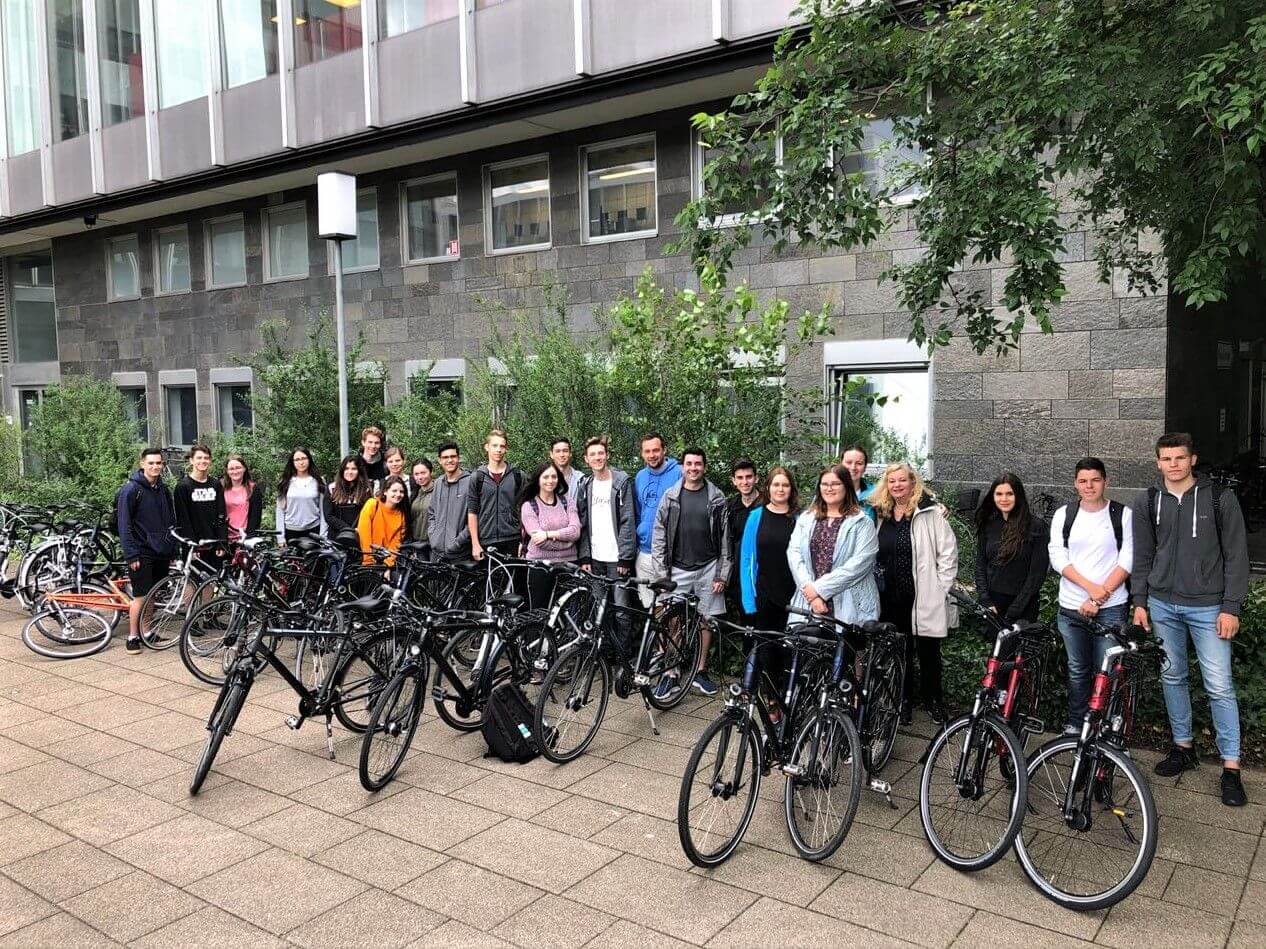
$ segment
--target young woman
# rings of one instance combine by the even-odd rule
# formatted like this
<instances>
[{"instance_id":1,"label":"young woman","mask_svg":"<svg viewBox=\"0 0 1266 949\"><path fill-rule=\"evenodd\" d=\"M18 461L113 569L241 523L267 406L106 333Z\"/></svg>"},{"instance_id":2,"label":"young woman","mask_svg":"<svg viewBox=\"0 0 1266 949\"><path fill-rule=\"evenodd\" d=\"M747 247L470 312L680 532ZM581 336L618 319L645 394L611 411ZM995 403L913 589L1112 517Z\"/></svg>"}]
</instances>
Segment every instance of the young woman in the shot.
<instances>
[{"instance_id":1,"label":"young woman","mask_svg":"<svg viewBox=\"0 0 1266 949\"><path fill-rule=\"evenodd\" d=\"M793 476L787 468L779 466L771 469L766 479L767 503L756 506L746 519L739 545L738 569L740 584L740 598L744 621L754 628L765 630L781 630L787 626L787 605L795 594L797 586L787 556L798 513L798 494Z\"/></svg>"},{"instance_id":2,"label":"young woman","mask_svg":"<svg viewBox=\"0 0 1266 949\"><path fill-rule=\"evenodd\" d=\"M406 509L411 502L414 492L412 482L406 470L407 464L405 456L401 448L393 445L384 452L384 461L386 469L386 474L382 482L374 486L374 493L378 495L385 484L386 478L393 477L399 478L406 491Z\"/></svg>"},{"instance_id":3,"label":"young woman","mask_svg":"<svg viewBox=\"0 0 1266 949\"><path fill-rule=\"evenodd\" d=\"M398 551L405 537L406 527L405 485L403 479L389 474L377 496L368 500L360 511L357 529L366 565L374 563L373 546L380 546L392 551ZM394 557L389 557L386 562L390 567L394 562Z\"/></svg>"},{"instance_id":4,"label":"young woman","mask_svg":"<svg viewBox=\"0 0 1266 949\"><path fill-rule=\"evenodd\" d=\"M902 720L908 724L911 719L910 706L914 691L914 668L917 655L920 698L936 723L946 721L942 684L941 644L951 625L956 625L956 613L948 603L948 594L957 573L958 553L955 535L940 506L925 490L921 478L911 465L904 463L889 464L870 499L878 520L879 553L878 562L883 581L880 618L897 626L907 636L905 681Z\"/></svg>"},{"instance_id":5,"label":"young woman","mask_svg":"<svg viewBox=\"0 0 1266 949\"><path fill-rule=\"evenodd\" d=\"M239 454L230 454L226 460L220 481L223 492L229 529L230 540L240 540L258 531L262 520L263 490L254 480L244 458Z\"/></svg>"},{"instance_id":6,"label":"young woman","mask_svg":"<svg viewBox=\"0 0 1266 949\"><path fill-rule=\"evenodd\" d=\"M364 474L362 460L358 454L352 453L343 458L338 475L329 485L325 515L329 524L357 530L362 509L371 496L370 484Z\"/></svg>"},{"instance_id":7,"label":"young woman","mask_svg":"<svg viewBox=\"0 0 1266 949\"><path fill-rule=\"evenodd\" d=\"M1031 513L1023 484L1015 474L1005 472L991 484L976 513L976 531L977 549L975 579L977 597L1009 625L1021 620L1033 622L1037 619L1040 602L1040 591L1049 567L1047 526L1040 518Z\"/></svg>"},{"instance_id":8,"label":"young woman","mask_svg":"<svg viewBox=\"0 0 1266 949\"><path fill-rule=\"evenodd\" d=\"M323 506L327 489L318 472L311 454L307 448L301 446L295 448L287 462L278 485L276 508L276 524L279 540L283 542L300 537L321 535L325 536L327 529Z\"/></svg>"},{"instance_id":9,"label":"young woman","mask_svg":"<svg viewBox=\"0 0 1266 949\"><path fill-rule=\"evenodd\" d=\"M866 480L864 476L869 462L868 451L860 444L852 444L845 448L841 457L841 466L846 469L852 481L854 490L865 512L874 520L874 512L868 501L869 497L875 491L875 484Z\"/></svg>"},{"instance_id":10,"label":"young woman","mask_svg":"<svg viewBox=\"0 0 1266 949\"><path fill-rule=\"evenodd\" d=\"M527 542L524 554L526 559L575 562L578 556L577 543L580 536L580 525L577 507L567 496L567 485L561 470L551 461L538 466L529 477L519 498L522 529ZM541 570L531 570L528 574L530 606L542 609L549 601L553 580L549 574Z\"/></svg>"},{"instance_id":11,"label":"young woman","mask_svg":"<svg viewBox=\"0 0 1266 949\"><path fill-rule=\"evenodd\" d=\"M412 498L410 503L409 530L410 539L427 545L427 554L429 558L429 511L434 494L433 465L429 459L421 458L412 465Z\"/></svg>"}]
</instances>

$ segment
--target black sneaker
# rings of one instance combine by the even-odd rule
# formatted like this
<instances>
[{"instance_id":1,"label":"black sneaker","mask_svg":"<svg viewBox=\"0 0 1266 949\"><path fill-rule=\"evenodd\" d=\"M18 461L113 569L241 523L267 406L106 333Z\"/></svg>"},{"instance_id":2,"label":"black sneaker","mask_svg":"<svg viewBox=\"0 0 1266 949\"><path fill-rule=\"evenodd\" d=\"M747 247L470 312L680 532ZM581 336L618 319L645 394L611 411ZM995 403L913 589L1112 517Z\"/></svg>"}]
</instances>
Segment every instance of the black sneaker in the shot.
<instances>
[{"instance_id":1,"label":"black sneaker","mask_svg":"<svg viewBox=\"0 0 1266 949\"><path fill-rule=\"evenodd\" d=\"M944 726L950 719L950 714L943 701L936 700L926 704L925 708L934 723L939 726Z\"/></svg>"},{"instance_id":2,"label":"black sneaker","mask_svg":"<svg viewBox=\"0 0 1266 949\"><path fill-rule=\"evenodd\" d=\"M1223 768L1221 782L1221 798L1224 805L1232 807L1243 807L1248 801L1243 787L1239 769Z\"/></svg>"},{"instance_id":3,"label":"black sneaker","mask_svg":"<svg viewBox=\"0 0 1266 949\"><path fill-rule=\"evenodd\" d=\"M131 637L126 640L125 648L127 653L132 654L137 654L142 652L142 644L139 637Z\"/></svg>"},{"instance_id":4,"label":"black sneaker","mask_svg":"<svg viewBox=\"0 0 1266 949\"><path fill-rule=\"evenodd\" d=\"M1199 757L1193 748L1186 748L1174 745L1168 755L1154 767L1154 774L1163 777L1174 777L1185 771L1194 769L1199 766Z\"/></svg>"},{"instance_id":5,"label":"black sneaker","mask_svg":"<svg viewBox=\"0 0 1266 949\"><path fill-rule=\"evenodd\" d=\"M908 703L903 703L900 711L899 724L902 726L908 726L912 725L913 719L913 713L912 706Z\"/></svg>"}]
</instances>

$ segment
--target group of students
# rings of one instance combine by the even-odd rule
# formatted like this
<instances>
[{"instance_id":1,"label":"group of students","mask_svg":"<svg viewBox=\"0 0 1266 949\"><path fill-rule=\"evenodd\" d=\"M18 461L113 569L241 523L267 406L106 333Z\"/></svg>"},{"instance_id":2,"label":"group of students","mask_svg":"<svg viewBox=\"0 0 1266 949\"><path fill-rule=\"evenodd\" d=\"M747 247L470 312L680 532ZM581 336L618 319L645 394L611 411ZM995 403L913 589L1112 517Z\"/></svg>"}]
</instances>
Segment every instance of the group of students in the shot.
<instances>
[{"instance_id":1,"label":"group of students","mask_svg":"<svg viewBox=\"0 0 1266 949\"><path fill-rule=\"evenodd\" d=\"M643 467L633 476L610 466L607 439L592 437L583 444L585 474L573 467L571 441L554 440L549 457L526 474L508 461L508 435L496 428L485 439L485 463L467 472L456 443L438 445L439 476L425 457L412 463L373 426L361 434L361 451L344 457L332 482L323 481L307 448L293 450L277 488L276 525L279 540L354 531L368 559L374 546L396 551L405 540L419 542L428 557L451 562L483 559L488 550L504 557L573 562L602 577L674 580L677 591L696 594L703 622L699 663L691 685L706 696L718 691L707 671L713 619L727 614L753 629L783 629L793 608L833 616L850 624L882 619L905 633L907 663L902 720L909 724L916 697L938 724L948 720L942 685L941 645L958 620L949 592L958 574L959 548L947 509L932 496L913 464L890 463L875 481L867 480L868 453L856 444L818 474L812 500L802 509L794 472L777 465L762 478L748 458L730 465L731 497L709 479L705 450L689 447L678 460L668 456L663 435L649 432L640 442ZM1247 801L1239 777L1239 717L1229 660L1249 577L1244 522L1235 496L1194 475L1196 457L1190 436L1178 433L1159 438L1156 451L1162 486L1141 493L1129 507L1107 497L1107 470L1098 458L1084 458L1074 466L1075 501L1057 510L1049 527L1031 510L1021 479L1007 472L991 483L976 512L975 586L979 599L1008 623L1037 620L1042 584L1051 568L1060 575L1058 627L1067 648L1069 673L1067 730L1078 732L1106 642L1093 634L1085 618L1153 627L1170 660L1161 678L1175 746L1155 771L1169 777L1199 765L1192 744L1187 642L1194 642L1223 760L1222 800L1233 807ZM118 494L120 532L137 600L169 570L174 551L168 532L172 525L190 539L230 538L259 529L263 495L241 456L230 455L218 480L210 477L211 451L196 445L173 498L162 484L162 452L147 448L139 469ZM527 590L535 602L549 598L550 573L529 570ZM761 658L777 676L778 651L762 650ZM128 649L135 652L139 606L134 610ZM654 597L645 583L636 589L645 607ZM616 603L628 604L629 593L616 587Z\"/></svg>"}]
</instances>

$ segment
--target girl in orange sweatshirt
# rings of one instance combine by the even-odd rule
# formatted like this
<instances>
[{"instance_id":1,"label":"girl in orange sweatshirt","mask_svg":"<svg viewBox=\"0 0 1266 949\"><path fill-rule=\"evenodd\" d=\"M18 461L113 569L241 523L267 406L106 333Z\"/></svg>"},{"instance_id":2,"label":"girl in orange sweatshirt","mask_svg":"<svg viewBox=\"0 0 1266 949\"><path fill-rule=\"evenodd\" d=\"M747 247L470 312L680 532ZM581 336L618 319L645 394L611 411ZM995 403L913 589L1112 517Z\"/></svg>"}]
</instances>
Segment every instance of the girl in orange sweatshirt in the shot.
<instances>
[{"instance_id":1,"label":"girl in orange sweatshirt","mask_svg":"<svg viewBox=\"0 0 1266 949\"><path fill-rule=\"evenodd\" d=\"M406 488L401 478L393 476L385 480L377 496L368 500L361 510L357 528L365 564L374 564L373 547L380 546L396 552L404 540L406 525L404 503ZM387 565L394 565L394 558L387 558Z\"/></svg>"}]
</instances>

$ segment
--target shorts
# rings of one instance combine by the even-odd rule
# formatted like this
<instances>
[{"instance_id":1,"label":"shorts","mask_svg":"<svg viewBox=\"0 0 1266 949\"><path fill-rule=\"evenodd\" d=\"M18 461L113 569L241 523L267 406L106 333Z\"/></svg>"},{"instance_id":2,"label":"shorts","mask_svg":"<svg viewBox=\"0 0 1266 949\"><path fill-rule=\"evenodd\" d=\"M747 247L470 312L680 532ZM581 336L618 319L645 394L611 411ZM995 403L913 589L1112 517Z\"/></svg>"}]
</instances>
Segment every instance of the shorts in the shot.
<instances>
[{"instance_id":1,"label":"shorts","mask_svg":"<svg viewBox=\"0 0 1266 949\"><path fill-rule=\"evenodd\" d=\"M675 593L682 594L693 592L698 598L698 611L705 616L723 616L726 612L724 593L714 593L712 587L716 574L717 563L715 560L697 569L690 570L673 567L669 573L669 578L677 584Z\"/></svg>"},{"instance_id":2,"label":"shorts","mask_svg":"<svg viewBox=\"0 0 1266 949\"><path fill-rule=\"evenodd\" d=\"M140 558L139 567L135 569L129 568L129 576L131 584L131 595L134 599L148 594L155 584L169 574L171 561L167 560Z\"/></svg>"}]
</instances>

